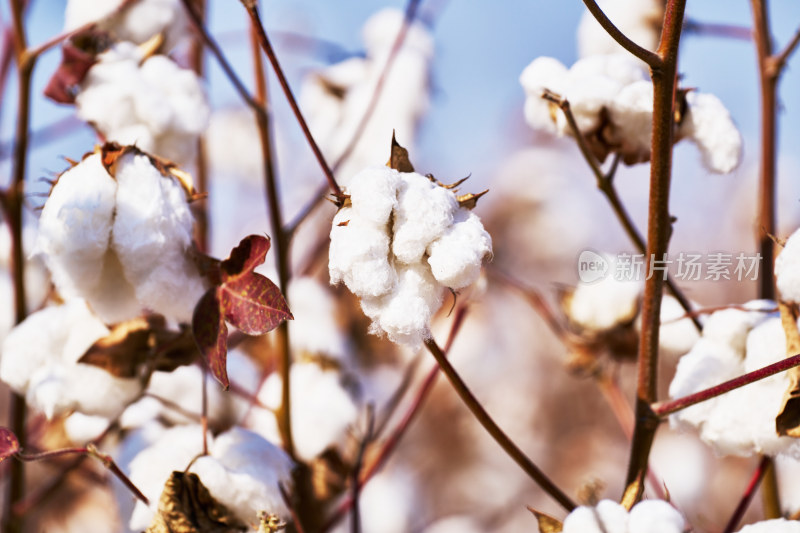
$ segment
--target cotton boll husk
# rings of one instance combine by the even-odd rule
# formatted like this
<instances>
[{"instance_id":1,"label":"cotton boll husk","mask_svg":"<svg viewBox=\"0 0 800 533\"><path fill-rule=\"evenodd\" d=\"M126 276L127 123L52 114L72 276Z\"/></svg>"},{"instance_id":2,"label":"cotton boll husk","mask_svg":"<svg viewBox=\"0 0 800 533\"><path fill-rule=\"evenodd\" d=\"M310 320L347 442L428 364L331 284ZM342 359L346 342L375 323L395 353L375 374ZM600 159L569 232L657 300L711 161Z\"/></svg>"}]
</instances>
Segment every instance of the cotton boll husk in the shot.
<instances>
[{"instance_id":1,"label":"cotton boll husk","mask_svg":"<svg viewBox=\"0 0 800 533\"><path fill-rule=\"evenodd\" d=\"M402 181L397 171L387 167L369 167L356 175L350 181L347 191L350 196L353 210L358 216L376 225L382 225L387 224L393 209L398 205L397 190Z\"/></svg>"},{"instance_id":2,"label":"cotton boll husk","mask_svg":"<svg viewBox=\"0 0 800 533\"><path fill-rule=\"evenodd\" d=\"M467 516L453 516L441 519L432 524L425 529L425 533L481 533L485 530L477 525L474 519Z\"/></svg>"},{"instance_id":3,"label":"cotton boll husk","mask_svg":"<svg viewBox=\"0 0 800 533\"><path fill-rule=\"evenodd\" d=\"M650 159L652 122L653 114L653 85L651 81L641 80L632 83L621 89L612 102L609 110L612 126L609 135L609 143L619 146L619 152L625 156L637 161L646 161Z\"/></svg>"},{"instance_id":4,"label":"cotton boll husk","mask_svg":"<svg viewBox=\"0 0 800 533\"><path fill-rule=\"evenodd\" d=\"M668 502L660 500L644 500L635 505L630 511L628 521L628 533L682 533L685 531L686 523L681 513L671 506Z\"/></svg>"},{"instance_id":5,"label":"cotton boll husk","mask_svg":"<svg viewBox=\"0 0 800 533\"><path fill-rule=\"evenodd\" d=\"M620 31L639 45L649 50L655 50L658 44L660 26L664 11L663 4L657 0L602 0L597 3L603 11ZM625 50L615 41L588 10L584 10L577 31L577 37L579 56L584 57L601 54L621 53Z\"/></svg>"},{"instance_id":6,"label":"cotton boll husk","mask_svg":"<svg viewBox=\"0 0 800 533\"><path fill-rule=\"evenodd\" d=\"M619 504L610 500L603 500L594 508L582 506L572 511L563 522L563 533L628 533L628 512Z\"/></svg>"},{"instance_id":7,"label":"cotton boll husk","mask_svg":"<svg viewBox=\"0 0 800 533\"><path fill-rule=\"evenodd\" d=\"M387 227L376 225L359 217L351 208L343 208L335 216L332 224L329 257L329 271L331 283L344 282L352 292L361 297L373 297L385 294L396 284L396 276L388 261L388 256L390 240Z\"/></svg>"},{"instance_id":8,"label":"cotton boll husk","mask_svg":"<svg viewBox=\"0 0 800 533\"><path fill-rule=\"evenodd\" d=\"M398 187L398 203L394 213L392 251L397 259L407 264L412 264L419 261L429 244L440 236L453 222L453 216L458 206L457 200L452 192L435 184L424 176L414 173L405 173Z\"/></svg>"},{"instance_id":9,"label":"cotton boll husk","mask_svg":"<svg viewBox=\"0 0 800 533\"><path fill-rule=\"evenodd\" d=\"M427 267L423 265L400 266L397 270L398 282L393 292L376 301L362 300L362 309L373 321L372 328L375 333L384 332L394 342L417 348L430 335L429 326L431 318L442 302L442 287L438 285Z\"/></svg>"},{"instance_id":10,"label":"cotton boll husk","mask_svg":"<svg viewBox=\"0 0 800 533\"><path fill-rule=\"evenodd\" d=\"M309 362L299 362L291 366L291 392L293 438L298 457L310 461L330 446L336 446L342 442L347 435L349 428L357 421L358 409L350 394L343 386L341 373L334 370L325 370L315 363ZM247 418L245 425L273 442L280 442L280 437L274 413L255 408ZM263 404L272 409L277 409L281 404L282 385L279 374L274 373L267 378L257 395Z\"/></svg>"},{"instance_id":11,"label":"cotton boll husk","mask_svg":"<svg viewBox=\"0 0 800 533\"><path fill-rule=\"evenodd\" d=\"M748 525L742 528L738 533L800 533L800 522L781 518L777 519L768 520Z\"/></svg>"},{"instance_id":12,"label":"cotton boll husk","mask_svg":"<svg viewBox=\"0 0 800 533\"><path fill-rule=\"evenodd\" d=\"M527 96L524 109L525 119L530 126L536 129L540 129L554 134L558 131L556 127L555 120L560 110L555 109L554 105L542 98L543 91L547 89L557 94L563 94L568 84L568 70L561 62L554 58L543 56L535 59L525 68L520 76L519 80Z\"/></svg>"},{"instance_id":13,"label":"cotton boll husk","mask_svg":"<svg viewBox=\"0 0 800 533\"><path fill-rule=\"evenodd\" d=\"M164 177L146 155L127 153L118 160L116 178L117 183L116 208L113 229L113 246L122 262L126 277L135 288L137 297L143 306L181 322L190 322L195 305L205 291L204 284L195 266L187 256L192 240L193 219L183 189L176 179Z\"/></svg>"},{"instance_id":14,"label":"cotton boll husk","mask_svg":"<svg viewBox=\"0 0 800 533\"><path fill-rule=\"evenodd\" d=\"M783 299L792 302L800 302L800 230L797 230L787 239L785 245L776 258L774 270L776 281L776 285Z\"/></svg>"},{"instance_id":15,"label":"cotton boll husk","mask_svg":"<svg viewBox=\"0 0 800 533\"><path fill-rule=\"evenodd\" d=\"M484 257L490 255L492 250L491 236L485 230L479 218L473 212L463 209L459 209L454 216L454 224L446 230L442 236L428 246L428 261L433 275L440 284L453 289L463 288L475 282L479 277Z\"/></svg>"},{"instance_id":16,"label":"cotton boll husk","mask_svg":"<svg viewBox=\"0 0 800 533\"><path fill-rule=\"evenodd\" d=\"M191 472L195 472L214 498L228 508L233 514L246 523L257 524L259 511L264 511L288 519L290 514L285 504L280 489L281 485L287 490L291 490L293 462L285 452L255 433L238 427L234 427L216 438L210 449L210 455L198 458L191 467Z\"/></svg>"},{"instance_id":17,"label":"cotton boll husk","mask_svg":"<svg viewBox=\"0 0 800 533\"><path fill-rule=\"evenodd\" d=\"M50 307L31 315L14 329L5 340L0 365L0 378L8 384L17 392L25 395L28 403L34 407L43 411L49 418L70 410L76 410L85 414L112 417L116 415L141 392L139 379L116 378L101 368L77 362L92 344L110 332L90 311L85 301L74 299L61 306Z\"/></svg>"},{"instance_id":18,"label":"cotton boll husk","mask_svg":"<svg viewBox=\"0 0 800 533\"><path fill-rule=\"evenodd\" d=\"M150 506L145 505L142 501L137 500L129 522L129 528L139 531L146 529L150 524L157 509L159 499L165 484L173 471L183 471L193 459L203 453L203 428L198 424L176 426L164 431L148 446L137 453L130 463L128 475L131 481L149 500ZM213 442L212 435L208 434L208 442Z\"/></svg>"},{"instance_id":19,"label":"cotton boll husk","mask_svg":"<svg viewBox=\"0 0 800 533\"><path fill-rule=\"evenodd\" d=\"M701 153L703 163L708 170L717 173L728 173L732 171L738 166L741 159L742 145L742 138L728 111L720 100L712 94L691 91L686 94L687 111L680 128L681 135L689 138L696 144Z\"/></svg>"},{"instance_id":20,"label":"cotton boll husk","mask_svg":"<svg viewBox=\"0 0 800 533\"><path fill-rule=\"evenodd\" d=\"M341 324L336 320L339 314L336 302L328 288L313 278L307 277L296 277L291 280L287 292L294 319L289 322L290 341L294 352L300 351L330 357L342 363L348 362L351 350L350 344Z\"/></svg>"}]
</instances>

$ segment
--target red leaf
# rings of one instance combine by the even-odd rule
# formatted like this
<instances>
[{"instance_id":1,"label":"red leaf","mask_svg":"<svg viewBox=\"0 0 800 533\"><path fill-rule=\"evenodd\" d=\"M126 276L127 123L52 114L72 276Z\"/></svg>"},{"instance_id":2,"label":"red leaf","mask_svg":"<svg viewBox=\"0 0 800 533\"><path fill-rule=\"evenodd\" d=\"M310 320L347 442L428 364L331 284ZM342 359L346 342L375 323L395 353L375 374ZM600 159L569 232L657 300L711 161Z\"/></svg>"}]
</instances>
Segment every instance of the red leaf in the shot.
<instances>
[{"instance_id":1,"label":"red leaf","mask_svg":"<svg viewBox=\"0 0 800 533\"><path fill-rule=\"evenodd\" d=\"M285 320L293 318L286 302L278 287L267 278L254 272L250 272L228 281L218 288L218 293L222 311L226 320L248 335L262 335L272 330Z\"/></svg>"},{"instance_id":2,"label":"red leaf","mask_svg":"<svg viewBox=\"0 0 800 533\"><path fill-rule=\"evenodd\" d=\"M44 91L44 95L58 103L70 104L75 102L75 89L83 80L86 74L96 61L96 56L75 46L68 41L62 48L62 61L50 79Z\"/></svg>"},{"instance_id":3,"label":"red leaf","mask_svg":"<svg viewBox=\"0 0 800 533\"><path fill-rule=\"evenodd\" d=\"M226 367L227 353L227 327L222 315L220 302L218 298L218 287L208 290L197 304L193 313L192 328L196 343L200 351L206 359L213 375L220 382L224 389L228 390L229 384Z\"/></svg>"},{"instance_id":4,"label":"red leaf","mask_svg":"<svg viewBox=\"0 0 800 533\"><path fill-rule=\"evenodd\" d=\"M240 276L251 272L259 265L263 263L271 244L270 239L263 236L251 235L244 238L231 252L229 258L223 261L220 265L223 283L234 280Z\"/></svg>"},{"instance_id":5,"label":"red leaf","mask_svg":"<svg viewBox=\"0 0 800 533\"><path fill-rule=\"evenodd\" d=\"M20 451L20 447L18 439L12 431L5 427L0 427L0 462L10 457L15 455Z\"/></svg>"}]
</instances>

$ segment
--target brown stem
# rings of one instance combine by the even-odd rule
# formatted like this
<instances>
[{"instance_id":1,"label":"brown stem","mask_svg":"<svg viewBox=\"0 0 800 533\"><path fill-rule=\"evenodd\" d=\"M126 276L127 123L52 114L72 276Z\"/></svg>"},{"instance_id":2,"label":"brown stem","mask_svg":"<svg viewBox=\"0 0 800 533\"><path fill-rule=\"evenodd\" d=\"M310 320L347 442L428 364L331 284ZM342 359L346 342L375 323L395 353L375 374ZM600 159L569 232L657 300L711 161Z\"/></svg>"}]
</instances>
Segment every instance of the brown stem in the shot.
<instances>
[{"instance_id":1,"label":"brown stem","mask_svg":"<svg viewBox=\"0 0 800 533\"><path fill-rule=\"evenodd\" d=\"M543 473L505 433L495 422L466 385L440 348L433 339L429 339L424 342L426 347L433 356L464 404L468 407L477 420L501 447L522 469L533 480L549 495L554 499L567 511L572 511L576 506L568 496Z\"/></svg>"},{"instance_id":2,"label":"brown stem","mask_svg":"<svg viewBox=\"0 0 800 533\"><path fill-rule=\"evenodd\" d=\"M195 219L195 240L200 251L208 254L209 246L209 227L208 204L207 200L198 200L191 205ZM206 158L206 150L204 137L200 136L197 142L197 155L195 161L195 178L197 190L201 193L206 193L208 189L208 168ZM192 40L189 52L189 61L193 70L200 79L204 78L204 42L202 36L198 34ZM194 0L197 7L197 13L201 20L205 20L206 8L206 0Z\"/></svg>"},{"instance_id":3,"label":"brown stem","mask_svg":"<svg viewBox=\"0 0 800 533\"><path fill-rule=\"evenodd\" d=\"M732 533L738 526L753 498L758 487L767 471L772 468L769 457L763 456L757 468L754 472L739 502L723 532L724 533Z\"/></svg>"},{"instance_id":4,"label":"brown stem","mask_svg":"<svg viewBox=\"0 0 800 533\"><path fill-rule=\"evenodd\" d=\"M773 69L777 70L779 75L782 71L788 59L800 44L800 28L798 28L790 41L780 53L774 55L772 65Z\"/></svg>"},{"instance_id":5,"label":"brown stem","mask_svg":"<svg viewBox=\"0 0 800 533\"><path fill-rule=\"evenodd\" d=\"M275 242L275 256L281 292L286 295L290 275L289 262L289 243L283 231L283 220L276 176L274 166L274 156L269 113L257 114L257 122L264 165L264 175L267 205ZM291 424L291 382L290 377L291 361L288 322L283 322L278 329L280 352L279 369L282 381L282 395L280 407L277 411L277 419L283 443L288 454L293 457L295 453ZM255 100L259 107L266 110L268 100L266 75L259 48L258 33L255 23L251 21L250 33L256 91Z\"/></svg>"},{"instance_id":6,"label":"brown stem","mask_svg":"<svg viewBox=\"0 0 800 533\"><path fill-rule=\"evenodd\" d=\"M614 25L597 4L595 0L583 0L586 7L598 22L615 41L632 54L646 63L653 69L661 68L663 59L663 55L654 53L638 45L625 35Z\"/></svg>"},{"instance_id":7,"label":"brown stem","mask_svg":"<svg viewBox=\"0 0 800 533\"><path fill-rule=\"evenodd\" d=\"M562 111L584 158L595 176L598 189L604 194L627 235L639 252L645 254L647 245L618 195L614 186L613 181L619 161L619 156L617 155L608 173L604 173L596 159L589 148L585 138L578 128L568 100L546 89L541 97L547 100L557 104ZM666 281L667 288L690 317L698 331L702 331L702 326L698 319L692 314L692 305L674 281L671 276L667 274Z\"/></svg>"},{"instance_id":8,"label":"brown stem","mask_svg":"<svg viewBox=\"0 0 800 533\"><path fill-rule=\"evenodd\" d=\"M688 19L684 22L684 33L701 35L702 36L708 36L730 38L749 41L752 40L752 31L750 27L704 22Z\"/></svg>"},{"instance_id":9,"label":"brown stem","mask_svg":"<svg viewBox=\"0 0 800 533\"><path fill-rule=\"evenodd\" d=\"M671 232L671 220L669 210L669 199L672 151L674 132L674 105L677 80L678 51L686 0L670 0L666 6L662 34L657 52L660 61L651 63L651 74L654 91L650 184L648 216L647 249L645 261L646 271L650 272L653 260L662 260L666 255ZM664 282L661 276L653 275L646 280L641 315L642 327L639 345L636 405L636 418L626 485L626 495L629 503L640 500L644 487L644 476L648 469L649 454L658 424L650 406L657 398L657 383L658 349L661 304Z\"/></svg>"},{"instance_id":10,"label":"brown stem","mask_svg":"<svg viewBox=\"0 0 800 533\"><path fill-rule=\"evenodd\" d=\"M683 409L710 399L781 372L800 365L800 355L795 355L785 359L714 386L683 397L668 401L653 403L652 408L655 415L659 417L664 417Z\"/></svg>"},{"instance_id":11,"label":"brown stem","mask_svg":"<svg viewBox=\"0 0 800 533\"><path fill-rule=\"evenodd\" d=\"M260 44L267 56L278 79L283 91L308 142L316 158L326 177L332 193L337 197L343 196L341 190L319 147L314 139L297 103L260 19L255 1L242 1L252 21L252 26L255 30ZM280 225L275 229L281 229Z\"/></svg>"}]
</instances>

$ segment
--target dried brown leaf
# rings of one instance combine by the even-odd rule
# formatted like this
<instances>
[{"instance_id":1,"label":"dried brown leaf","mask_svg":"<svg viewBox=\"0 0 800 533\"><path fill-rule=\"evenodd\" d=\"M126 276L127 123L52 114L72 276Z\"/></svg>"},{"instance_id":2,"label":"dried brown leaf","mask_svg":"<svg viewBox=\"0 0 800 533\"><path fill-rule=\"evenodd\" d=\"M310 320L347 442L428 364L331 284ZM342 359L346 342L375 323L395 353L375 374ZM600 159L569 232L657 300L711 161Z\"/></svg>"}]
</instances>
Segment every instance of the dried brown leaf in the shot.
<instances>
[{"instance_id":1,"label":"dried brown leaf","mask_svg":"<svg viewBox=\"0 0 800 533\"><path fill-rule=\"evenodd\" d=\"M484 195L490 191L488 189L478 193L469 193L462 195L456 197L460 207L465 208L471 210L475 208L479 199Z\"/></svg>"},{"instance_id":2,"label":"dried brown leaf","mask_svg":"<svg viewBox=\"0 0 800 533\"><path fill-rule=\"evenodd\" d=\"M226 391L229 387L229 380L227 374L227 327L224 320L217 294L217 288L212 288L201 298L194 310L192 322L192 330L198 348L207 361L213 375L218 380Z\"/></svg>"},{"instance_id":3,"label":"dried brown leaf","mask_svg":"<svg viewBox=\"0 0 800 533\"><path fill-rule=\"evenodd\" d=\"M536 510L529 506L528 505L528 510L533 513L537 520L540 533L559 533L563 530L563 526L562 522L551 516Z\"/></svg>"},{"instance_id":4,"label":"dried brown leaf","mask_svg":"<svg viewBox=\"0 0 800 533\"><path fill-rule=\"evenodd\" d=\"M400 145L396 140L394 132L393 133L391 148L391 154L387 166L400 172L414 172L414 168L409 159L408 150Z\"/></svg>"},{"instance_id":5,"label":"dried brown leaf","mask_svg":"<svg viewBox=\"0 0 800 533\"><path fill-rule=\"evenodd\" d=\"M776 419L776 433L781 436L800 437L800 368L795 367L787 371L790 383L785 392L782 401L782 406ZM798 305L779 301L779 307L783 329L786 339L787 355L794 355L800 353L800 332L797 325L798 311Z\"/></svg>"},{"instance_id":6,"label":"dried brown leaf","mask_svg":"<svg viewBox=\"0 0 800 533\"><path fill-rule=\"evenodd\" d=\"M95 55L76 46L71 42L66 42L62 48L62 57L61 62L45 87L44 95L57 103L68 104L74 103L78 87L88 71L98 61Z\"/></svg>"},{"instance_id":7,"label":"dried brown leaf","mask_svg":"<svg viewBox=\"0 0 800 533\"><path fill-rule=\"evenodd\" d=\"M78 361L81 363L88 364L102 368L116 377L131 378L138 375L137 369L147 358L156 344L156 329L164 329L166 325L164 317L157 315L145 316L122 322L113 327L109 335L95 342Z\"/></svg>"},{"instance_id":8,"label":"dried brown leaf","mask_svg":"<svg viewBox=\"0 0 800 533\"><path fill-rule=\"evenodd\" d=\"M225 507L214 499L196 474L174 471L165 485L158 504L158 510L153 521L146 531L150 533L229 533L245 531L249 529Z\"/></svg>"}]
</instances>

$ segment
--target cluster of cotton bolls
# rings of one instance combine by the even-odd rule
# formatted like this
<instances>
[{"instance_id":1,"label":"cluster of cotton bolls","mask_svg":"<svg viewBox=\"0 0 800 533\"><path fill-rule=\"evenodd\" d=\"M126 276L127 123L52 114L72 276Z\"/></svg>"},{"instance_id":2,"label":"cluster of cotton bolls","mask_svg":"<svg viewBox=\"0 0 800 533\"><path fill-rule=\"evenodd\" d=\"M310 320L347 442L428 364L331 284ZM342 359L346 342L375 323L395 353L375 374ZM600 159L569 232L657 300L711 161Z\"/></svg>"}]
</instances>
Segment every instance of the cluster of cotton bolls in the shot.
<instances>
[{"instance_id":1,"label":"cluster of cotton bolls","mask_svg":"<svg viewBox=\"0 0 800 533\"><path fill-rule=\"evenodd\" d=\"M366 49L366 58L354 57L307 76L303 84L300 100L311 130L329 160L334 161L341 157L359 128L391 53L395 40L403 25L404 15L401 10L387 8L372 15L363 27L362 34ZM386 140L391 138L393 130L407 148L413 151L417 124L427 110L430 90L429 71L433 55L433 38L422 23L414 21L409 27L402 46L394 58L390 72L383 80L381 93L369 120L347 159L337 172L345 186L349 177L366 166L385 163L386 158Z\"/></svg>"},{"instance_id":2,"label":"cluster of cotton bolls","mask_svg":"<svg viewBox=\"0 0 800 533\"><path fill-rule=\"evenodd\" d=\"M96 24L94 31L108 32L113 44L94 58L94 63L79 82L75 99L78 117L90 123L105 140L134 145L154 154L182 164L190 163L195 156L198 140L207 125L210 112L200 80L191 70L181 68L166 55L153 53L157 51L165 54L185 39L188 27L184 8L179 0L145 0L127 5L121 1L105 2L100 7L94 2L71 0L67 6L65 29L73 30L91 22Z\"/></svg>"},{"instance_id":3,"label":"cluster of cotton bolls","mask_svg":"<svg viewBox=\"0 0 800 533\"><path fill-rule=\"evenodd\" d=\"M651 145L651 129L653 110L653 86L641 64L628 53L589 56L579 60L569 69L556 59L548 57L539 57L526 67L519 80L526 92L525 117L531 127L559 135L573 135L572 130L557 104L543 98L544 91L548 90L568 100L579 131L587 140L592 151L602 160L611 152L619 153L625 163L632 164L649 160ZM688 90L685 94L686 111L680 119L675 139L688 138L700 149L704 165L712 172L729 173L737 167L741 157L742 138L728 111L715 95Z\"/></svg>"},{"instance_id":4,"label":"cluster of cotton bolls","mask_svg":"<svg viewBox=\"0 0 800 533\"><path fill-rule=\"evenodd\" d=\"M359 298L365 314L372 319L371 331L386 334L392 341L416 347L430 336L430 320L442 303L442 293L445 288L456 290L466 287L478 279L484 258L491 254L491 239L476 215L460 205L456 195L450 190L417 173L397 171L387 167L369 167L353 177L347 190L351 206L341 208L333 220L329 258L329 271L332 284L343 282Z\"/></svg>"}]
</instances>

